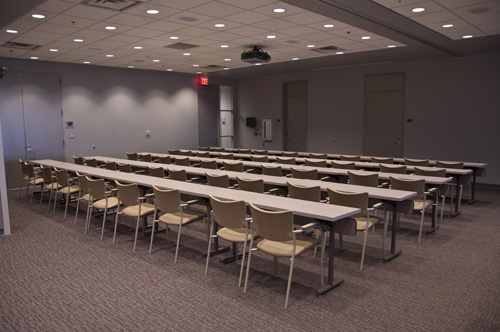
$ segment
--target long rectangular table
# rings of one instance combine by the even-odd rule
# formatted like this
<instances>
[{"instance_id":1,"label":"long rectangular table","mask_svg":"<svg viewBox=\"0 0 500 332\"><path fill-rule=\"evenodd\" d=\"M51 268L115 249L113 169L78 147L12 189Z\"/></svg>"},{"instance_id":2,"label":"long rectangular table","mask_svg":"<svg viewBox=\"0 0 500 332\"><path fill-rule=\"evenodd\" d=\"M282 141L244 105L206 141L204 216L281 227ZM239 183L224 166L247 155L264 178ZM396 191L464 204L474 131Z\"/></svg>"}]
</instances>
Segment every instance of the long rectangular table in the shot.
<instances>
[{"instance_id":1,"label":"long rectangular table","mask_svg":"<svg viewBox=\"0 0 500 332\"><path fill-rule=\"evenodd\" d=\"M193 183L158 178L131 173L125 173L98 168L47 159L42 160L34 160L29 162L37 164L61 169L65 169L72 172L76 172L110 180L116 180L121 182L136 183L142 186L151 187L154 185L160 188L169 189L176 189L183 194L187 194L199 197L208 198L210 195L224 200L241 200L247 203L252 203L264 209L277 210L290 210L296 215L312 218L316 219L328 224L331 228L329 255L328 286L318 290L316 294L320 295L325 293L341 284L344 279L334 279L334 237L336 221L353 216L361 211L359 209L334 205L287 198L277 196L265 195L243 191L239 191Z\"/></svg>"}]
</instances>

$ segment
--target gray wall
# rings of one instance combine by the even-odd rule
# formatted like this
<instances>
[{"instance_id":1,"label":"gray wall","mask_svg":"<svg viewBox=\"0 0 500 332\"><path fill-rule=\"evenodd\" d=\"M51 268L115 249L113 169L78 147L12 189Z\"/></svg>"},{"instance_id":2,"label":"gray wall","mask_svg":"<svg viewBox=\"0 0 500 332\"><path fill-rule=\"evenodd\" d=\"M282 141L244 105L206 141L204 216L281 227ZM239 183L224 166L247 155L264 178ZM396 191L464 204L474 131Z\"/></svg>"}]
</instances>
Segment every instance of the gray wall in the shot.
<instances>
[{"instance_id":1,"label":"gray wall","mask_svg":"<svg viewBox=\"0 0 500 332\"><path fill-rule=\"evenodd\" d=\"M378 65L352 67L249 78L238 81L238 113L236 117L236 140L239 147L256 148L262 147L262 138L254 135L251 129L245 127L245 117L255 116L260 120L264 118L281 119L283 115L283 82L306 79L308 83L308 150L312 152L363 154L363 113L364 75L401 72L406 74L405 117L414 119L412 123L405 123L403 141L403 152L406 157L450 160L488 162L487 176L477 179L480 183L500 184L500 155L498 146L500 139L500 53L465 57ZM275 134L273 142L266 142L265 149L283 149L282 122L274 122Z\"/></svg>"}]
</instances>

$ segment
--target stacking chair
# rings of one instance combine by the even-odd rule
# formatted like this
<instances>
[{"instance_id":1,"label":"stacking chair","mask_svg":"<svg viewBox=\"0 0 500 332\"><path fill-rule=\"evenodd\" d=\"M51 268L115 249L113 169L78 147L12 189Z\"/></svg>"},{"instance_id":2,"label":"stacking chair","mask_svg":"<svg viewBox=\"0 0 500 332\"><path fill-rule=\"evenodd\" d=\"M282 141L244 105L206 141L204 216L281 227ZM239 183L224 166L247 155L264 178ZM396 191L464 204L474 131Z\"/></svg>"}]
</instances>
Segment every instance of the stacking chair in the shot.
<instances>
[{"instance_id":1,"label":"stacking chair","mask_svg":"<svg viewBox=\"0 0 500 332\"><path fill-rule=\"evenodd\" d=\"M253 247L253 238L258 236L263 239L256 244L258 250L275 257L275 267L277 273L277 257L285 257L290 259L290 268L284 308L288 308L288 303L292 278L295 257L310 249L314 249L317 244L321 243L320 271L321 285L323 287L323 266L325 242L321 225L314 223L302 226L300 229L294 229L293 220L293 213L290 211L268 211L261 209L250 203L250 208L253 221L251 224L250 249ZM248 285L248 280L251 264L252 250L249 250L244 290L246 293ZM318 229L321 235L320 239L304 235L314 229Z\"/></svg>"},{"instance_id":2,"label":"stacking chair","mask_svg":"<svg viewBox=\"0 0 500 332\"><path fill-rule=\"evenodd\" d=\"M401 165L383 164L379 164L379 168L380 172L385 173L389 173L406 174L407 169L406 165Z\"/></svg>"},{"instance_id":3,"label":"stacking chair","mask_svg":"<svg viewBox=\"0 0 500 332\"><path fill-rule=\"evenodd\" d=\"M225 148L223 147L213 147L213 151L218 152L224 152L225 150Z\"/></svg>"},{"instance_id":4,"label":"stacking chair","mask_svg":"<svg viewBox=\"0 0 500 332\"><path fill-rule=\"evenodd\" d=\"M180 155L180 150L176 149L168 149L168 154L173 155Z\"/></svg>"},{"instance_id":5,"label":"stacking chair","mask_svg":"<svg viewBox=\"0 0 500 332\"><path fill-rule=\"evenodd\" d=\"M282 151L281 154L284 157L298 157L298 152L284 151Z\"/></svg>"},{"instance_id":6,"label":"stacking chair","mask_svg":"<svg viewBox=\"0 0 500 332\"><path fill-rule=\"evenodd\" d=\"M384 228L382 234L382 258L385 257L385 238L387 230L387 211L386 206L382 203L378 203L368 209L368 193L348 193L336 191L329 188L327 188L329 197L329 202L332 204L356 208L358 208L362 211L358 214L350 217L350 218L356 220L356 231L364 231L364 237L360 267L360 271L362 270L364 261L367 238L369 229L374 228L377 223L382 222L384 223ZM383 218L381 218L370 214L377 209L382 209L384 213Z\"/></svg>"},{"instance_id":7,"label":"stacking chair","mask_svg":"<svg viewBox=\"0 0 500 332\"><path fill-rule=\"evenodd\" d=\"M118 169L117 163L113 161L105 161L105 169L110 170L117 171Z\"/></svg>"},{"instance_id":8,"label":"stacking chair","mask_svg":"<svg viewBox=\"0 0 500 332\"><path fill-rule=\"evenodd\" d=\"M247 246L250 240L250 236L248 224L251 220L251 218L247 218L246 213L245 201L223 201L211 196L209 196L211 208L211 221L208 245L207 258L206 263L205 274L207 276L211 249L212 238L219 238L232 243L234 259L238 259L238 243L244 243L238 286L241 287L243 273ZM214 235L214 224L216 223L221 227Z\"/></svg>"},{"instance_id":9,"label":"stacking chair","mask_svg":"<svg viewBox=\"0 0 500 332\"><path fill-rule=\"evenodd\" d=\"M338 161L332 160L331 163L332 168L340 169L344 169L355 170L355 162Z\"/></svg>"},{"instance_id":10,"label":"stacking chair","mask_svg":"<svg viewBox=\"0 0 500 332\"><path fill-rule=\"evenodd\" d=\"M225 175L215 175L213 174L205 173L208 185L218 187L225 188L229 188L229 180L228 175L224 174Z\"/></svg>"},{"instance_id":11,"label":"stacking chair","mask_svg":"<svg viewBox=\"0 0 500 332\"><path fill-rule=\"evenodd\" d=\"M446 168L435 168L431 169L427 168L424 169L417 166L414 169L414 175L429 176L442 177L446 177ZM444 184L439 186L435 187L438 191L438 195L440 196L442 201L441 204L440 222L442 222L444 209L444 204L446 196L448 193L450 188L449 184ZM450 218L453 213L453 195L452 193L450 204ZM425 189L431 189L432 187Z\"/></svg>"},{"instance_id":12,"label":"stacking chair","mask_svg":"<svg viewBox=\"0 0 500 332\"><path fill-rule=\"evenodd\" d=\"M19 159L19 161L21 168L22 174L21 178L21 182L19 190L19 196L21 196L22 195L23 185L25 182L27 186L28 184L29 179L27 169L26 162L21 159Z\"/></svg>"},{"instance_id":13,"label":"stacking chair","mask_svg":"<svg viewBox=\"0 0 500 332\"><path fill-rule=\"evenodd\" d=\"M158 158L158 162L161 164L171 164L171 157L169 156L161 156L159 157Z\"/></svg>"},{"instance_id":14,"label":"stacking chair","mask_svg":"<svg viewBox=\"0 0 500 332\"><path fill-rule=\"evenodd\" d=\"M376 163L393 164L394 160L392 157L376 157L372 156L371 158L371 162Z\"/></svg>"},{"instance_id":15,"label":"stacking chair","mask_svg":"<svg viewBox=\"0 0 500 332\"><path fill-rule=\"evenodd\" d=\"M198 146L198 150L201 151L210 151L210 147L202 147Z\"/></svg>"},{"instance_id":16,"label":"stacking chair","mask_svg":"<svg viewBox=\"0 0 500 332\"><path fill-rule=\"evenodd\" d=\"M87 206L87 210L85 226L87 226L87 220L89 215L90 203L90 197L88 177L85 175L81 174L77 172L76 174L78 179L78 186L79 190L78 193L76 209L75 218L75 224L76 224L78 216L80 205L80 204L83 200Z\"/></svg>"},{"instance_id":17,"label":"stacking chair","mask_svg":"<svg viewBox=\"0 0 500 332\"><path fill-rule=\"evenodd\" d=\"M349 180L349 184L356 185L372 187L378 187L378 173L363 174L350 171L348 171Z\"/></svg>"},{"instance_id":18,"label":"stacking chair","mask_svg":"<svg viewBox=\"0 0 500 332\"><path fill-rule=\"evenodd\" d=\"M190 161L189 157L174 157L174 163L175 165L184 166L190 166Z\"/></svg>"},{"instance_id":19,"label":"stacking chair","mask_svg":"<svg viewBox=\"0 0 500 332\"><path fill-rule=\"evenodd\" d=\"M120 210L121 206L118 204L115 220L113 239L113 243L115 243L116 234L119 217L121 214L131 217L137 218L136 221L134 242L133 251L136 251L136 246L140 221L141 217L147 218L147 216L153 214L155 210L154 205L146 202L146 197L140 196L139 188L136 183L128 184L122 184L115 180L115 182L118 192L118 201L125 206Z\"/></svg>"},{"instance_id":20,"label":"stacking chair","mask_svg":"<svg viewBox=\"0 0 500 332\"><path fill-rule=\"evenodd\" d=\"M290 198L292 198L310 201L319 202L321 201L321 186L303 186L292 184L294 183L287 182L288 192Z\"/></svg>"},{"instance_id":21,"label":"stacking chair","mask_svg":"<svg viewBox=\"0 0 500 332\"><path fill-rule=\"evenodd\" d=\"M243 154L252 154L252 153L251 149L242 149L238 148L238 153Z\"/></svg>"},{"instance_id":22,"label":"stacking chair","mask_svg":"<svg viewBox=\"0 0 500 332\"><path fill-rule=\"evenodd\" d=\"M54 214L57 203L57 197L58 193L66 196L66 202L65 206L64 219L66 218L67 210L68 205L70 196L75 196L79 191L79 185L70 184L70 181L68 173L66 170L57 170L57 168L55 172L56 176L56 180L59 186L55 192L53 212Z\"/></svg>"},{"instance_id":23,"label":"stacking chair","mask_svg":"<svg viewBox=\"0 0 500 332\"><path fill-rule=\"evenodd\" d=\"M28 179L27 183L26 194L27 195L29 191L29 188L31 185L32 189L30 203L31 205L33 198L36 185L41 187L41 191L43 190L44 182L44 178L38 174L34 172L34 165L30 163L25 162L25 165Z\"/></svg>"},{"instance_id":24,"label":"stacking chair","mask_svg":"<svg viewBox=\"0 0 500 332\"><path fill-rule=\"evenodd\" d=\"M202 212L190 209L189 205L199 201L196 200L185 203L181 202L180 194L178 190L162 190L153 185L154 196L155 194L154 215L154 219L151 234L150 248L149 251L151 254L154 236L154 231L156 224L160 222L166 225L167 235L168 237L168 226L178 226L178 231L176 248L174 262L175 264L177 262L182 226L189 224L196 221L201 220L207 217L207 214Z\"/></svg>"},{"instance_id":25,"label":"stacking chair","mask_svg":"<svg viewBox=\"0 0 500 332\"><path fill-rule=\"evenodd\" d=\"M180 155L183 156L193 156L193 154L191 150L180 150Z\"/></svg>"},{"instance_id":26,"label":"stacking chair","mask_svg":"<svg viewBox=\"0 0 500 332\"><path fill-rule=\"evenodd\" d=\"M318 173L317 169L313 169L307 170L303 169L299 169L292 167L290 169L292 178L318 180Z\"/></svg>"},{"instance_id":27,"label":"stacking chair","mask_svg":"<svg viewBox=\"0 0 500 332\"><path fill-rule=\"evenodd\" d=\"M261 165L263 175L278 176L283 176L282 169L282 167L280 166L271 166Z\"/></svg>"},{"instance_id":28,"label":"stacking chair","mask_svg":"<svg viewBox=\"0 0 500 332\"><path fill-rule=\"evenodd\" d=\"M134 161L138 160L138 154L136 153L132 153L126 152L127 158L129 160L134 160Z\"/></svg>"},{"instance_id":29,"label":"stacking chair","mask_svg":"<svg viewBox=\"0 0 500 332\"><path fill-rule=\"evenodd\" d=\"M152 158L151 154L143 154L142 153L141 158L140 160L144 162L151 162L153 161Z\"/></svg>"},{"instance_id":30,"label":"stacking chair","mask_svg":"<svg viewBox=\"0 0 500 332\"><path fill-rule=\"evenodd\" d=\"M221 159L234 160L234 155L231 153L219 153L219 158Z\"/></svg>"},{"instance_id":31,"label":"stacking chair","mask_svg":"<svg viewBox=\"0 0 500 332\"><path fill-rule=\"evenodd\" d=\"M315 159L327 159L327 154L325 153L309 153L309 157Z\"/></svg>"},{"instance_id":32,"label":"stacking chair","mask_svg":"<svg viewBox=\"0 0 500 332\"><path fill-rule=\"evenodd\" d=\"M73 155L74 163L78 165L84 165L84 158L82 157L78 157Z\"/></svg>"},{"instance_id":33,"label":"stacking chair","mask_svg":"<svg viewBox=\"0 0 500 332\"><path fill-rule=\"evenodd\" d=\"M293 157L276 157L276 163L281 164L295 165L296 163L295 158Z\"/></svg>"},{"instance_id":34,"label":"stacking chair","mask_svg":"<svg viewBox=\"0 0 500 332\"><path fill-rule=\"evenodd\" d=\"M431 200L427 200L427 196L432 194L436 189L434 188L427 192L425 190L425 180L421 179L415 180L407 180L399 179L394 177L390 177L391 189L398 190L410 191L418 193L417 195L410 199L412 203L409 207L408 214L414 211L418 211L421 213L419 234L418 241L420 243L423 226L423 223L425 211L428 207L432 207L433 203ZM437 234L437 226L436 228L436 236Z\"/></svg>"},{"instance_id":35,"label":"stacking chair","mask_svg":"<svg viewBox=\"0 0 500 332\"><path fill-rule=\"evenodd\" d=\"M121 172L128 173L132 173L132 168L130 164L126 164L118 163L118 170Z\"/></svg>"},{"instance_id":36,"label":"stacking chair","mask_svg":"<svg viewBox=\"0 0 500 332\"><path fill-rule=\"evenodd\" d=\"M340 160L343 161L361 161L361 159L359 155L343 155L341 154L340 156Z\"/></svg>"},{"instance_id":37,"label":"stacking chair","mask_svg":"<svg viewBox=\"0 0 500 332\"><path fill-rule=\"evenodd\" d=\"M201 151L197 153L197 157L202 158L211 158L210 153L206 151Z\"/></svg>"},{"instance_id":38,"label":"stacking chair","mask_svg":"<svg viewBox=\"0 0 500 332\"><path fill-rule=\"evenodd\" d=\"M187 182L187 175L185 170L183 169L179 170L171 169L169 167L168 172L169 176L168 177L169 179L174 180L180 181Z\"/></svg>"},{"instance_id":39,"label":"stacking chair","mask_svg":"<svg viewBox=\"0 0 500 332\"><path fill-rule=\"evenodd\" d=\"M223 163L224 167L224 170L229 171L239 172L243 172L243 163L241 162L228 162L224 161Z\"/></svg>"},{"instance_id":40,"label":"stacking chair","mask_svg":"<svg viewBox=\"0 0 500 332\"><path fill-rule=\"evenodd\" d=\"M152 176L160 178L165 178L165 172L163 167L154 167L148 166L148 173L151 177Z\"/></svg>"},{"instance_id":41,"label":"stacking chair","mask_svg":"<svg viewBox=\"0 0 500 332\"><path fill-rule=\"evenodd\" d=\"M471 183L471 178L470 174L468 174L461 177L458 184L455 181L455 185L458 185L460 189L459 197L457 197L457 202L460 209L460 199L462 196L463 186L466 185L468 186L468 197L470 202L472 196L471 193L472 186ZM441 168L456 169L463 169L464 167L464 163L462 162L454 162L436 161L436 166ZM452 198L453 200L453 195Z\"/></svg>"},{"instance_id":42,"label":"stacking chair","mask_svg":"<svg viewBox=\"0 0 500 332\"><path fill-rule=\"evenodd\" d=\"M251 179L244 179L237 176L236 179L237 179L238 189L246 191L254 192L259 193L264 193L264 181L261 179L249 180Z\"/></svg>"},{"instance_id":43,"label":"stacking chair","mask_svg":"<svg viewBox=\"0 0 500 332\"><path fill-rule=\"evenodd\" d=\"M305 161L305 165L307 166L318 167L327 167L327 161L326 159L322 160L307 159L306 157Z\"/></svg>"},{"instance_id":44,"label":"stacking chair","mask_svg":"<svg viewBox=\"0 0 500 332\"><path fill-rule=\"evenodd\" d=\"M200 164L201 168L213 169L217 169L217 162L215 160L211 159L208 160L204 159L200 159Z\"/></svg>"},{"instance_id":45,"label":"stacking chair","mask_svg":"<svg viewBox=\"0 0 500 332\"><path fill-rule=\"evenodd\" d=\"M46 211L50 211L50 206L52 198L53 191L58 189L60 187L56 180L54 175L50 167L48 167L42 166L41 168L42 176L44 180L44 186L43 184L40 200L40 207L42 202L43 198L44 191L47 190L49 193L49 197L48 210Z\"/></svg>"},{"instance_id":46,"label":"stacking chair","mask_svg":"<svg viewBox=\"0 0 500 332\"><path fill-rule=\"evenodd\" d=\"M405 164L405 165L416 166L425 166L423 167L429 166L429 160L427 159L414 159L404 158Z\"/></svg>"},{"instance_id":47,"label":"stacking chair","mask_svg":"<svg viewBox=\"0 0 500 332\"><path fill-rule=\"evenodd\" d=\"M266 150L258 150L254 149L253 152L253 154L262 155L268 155L268 151Z\"/></svg>"},{"instance_id":48,"label":"stacking chair","mask_svg":"<svg viewBox=\"0 0 500 332\"><path fill-rule=\"evenodd\" d=\"M256 162L262 162L266 163L269 162L268 157L267 155L251 155L251 161Z\"/></svg>"},{"instance_id":49,"label":"stacking chair","mask_svg":"<svg viewBox=\"0 0 500 332\"><path fill-rule=\"evenodd\" d=\"M103 210L103 216L101 234L101 241L103 240L103 236L104 232L107 213L108 210L114 210L116 214L116 209L119 204L118 198L115 196L113 196L113 190L106 186L104 179L92 179L88 178L88 182L90 197L89 216L88 214L87 223L85 229L85 233L89 229L92 216L93 209L99 210Z\"/></svg>"},{"instance_id":50,"label":"stacking chair","mask_svg":"<svg viewBox=\"0 0 500 332\"><path fill-rule=\"evenodd\" d=\"M98 164L96 159L92 158L85 158L85 162L87 166L92 167L98 167Z\"/></svg>"}]
</instances>

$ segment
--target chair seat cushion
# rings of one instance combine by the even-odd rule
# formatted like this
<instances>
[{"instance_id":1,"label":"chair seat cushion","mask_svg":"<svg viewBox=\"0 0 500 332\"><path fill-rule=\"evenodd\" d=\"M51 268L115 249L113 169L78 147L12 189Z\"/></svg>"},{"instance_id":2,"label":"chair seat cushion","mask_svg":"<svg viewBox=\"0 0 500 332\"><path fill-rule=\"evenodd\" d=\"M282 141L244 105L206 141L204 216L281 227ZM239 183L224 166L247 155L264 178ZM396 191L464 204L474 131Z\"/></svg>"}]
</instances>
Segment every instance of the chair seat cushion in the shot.
<instances>
[{"instance_id":1,"label":"chair seat cushion","mask_svg":"<svg viewBox=\"0 0 500 332\"><path fill-rule=\"evenodd\" d=\"M32 185L36 185L34 186L44 183L44 180L41 178L35 178L37 179L33 179L29 180L29 183Z\"/></svg>"},{"instance_id":2,"label":"chair seat cushion","mask_svg":"<svg viewBox=\"0 0 500 332\"><path fill-rule=\"evenodd\" d=\"M59 193L60 192L64 194L71 194L75 193L79 191L79 187L76 185L72 185L70 186L64 187L59 189Z\"/></svg>"},{"instance_id":3,"label":"chair seat cushion","mask_svg":"<svg viewBox=\"0 0 500 332\"><path fill-rule=\"evenodd\" d=\"M142 202L141 207L140 216L139 213L139 205L129 206L126 207L122 210L123 214L134 217L141 216L145 216L153 213L154 211L154 205L153 205L149 203L143 203Z\"/></svg>"},{"instance_id":4,"label":"chair seat cushion","mask_svg":"<svg viewBox=\"0 0 500 332\"><path fill-rule=\"evenodd\" d=\"M262 251L270 255L282 257L291 257L293 250L293 240L283 241L285 242L280 242L268 240L264 239L257 244L257 248ZM306 250L320 243L320 240L309 236L297 235L296 238L296 248L295 255L299 255Z\"/></svg>"},{"instance_id":5,"label":"chair seat cushion","mask_svg":"<svg viewBox=\"0 0 500 332\"><path fill-rule=\"evenodd\" d=\"M430 200L425 200L425 207L424 204L424 200L414 200L414 210L418 210L419 211L428 207L432 205L434 203Z\"/></svg>"},{"instance_id":6,"label":"chair seat cushion","mask_svg":"<svg viewBox=\"0 0 500 332\"><path fill-rule=\"evenodd\" d=\"M183 212L182 224L184 225L185 224L190 223L203 218L207 216L206 215L205 213L188 209L184 209ZM177 213L166 213L162 215L159 217L159 221L170 225L180 225L181 220L180 216L181 216L180 212L175 212Z\"/></svg>"},{"instance_id":7,"label":"chair seat cushion","mask_svg":"<svg viewBox=\"0 0 500 332\"><path fill-rule=\"evenodd\" d=\"M355 219L357 223L357 231L363 231L370 228L374 225L382 220L381 218L374 216L370 216L369 221L368 228L367 225L367 217L359 217L355 218Z\"/></svg>"},{"instance_id":8,"label":"chair seat cushion","mask_svg":"<svg viewBox=\"0 0 500 332\"><path fill-rule=\"evenodd\" d=\"M93 207L97 209L101 209L102 210L107 208L108 209L114 208L118 206L118 201L117 197L109 197L106 201L106 199L99 200L93 203ZM107 203L107 207L106 205Z\"/></svg>"},{"instance_id":9,"label":"chair seat cushion","mask_svg":"<svg viewBox=\"0 0 500 332\"><path fill-rule=\"evenodd\" d=\"M221 238L227 241L235 243L244 243L245 241L249 241L251 237L251 236L250 232L247 237L246 234L246 230L244 227L240 228L233 229L225 227L217 231L217 235Z\"/></svg>"},{"instance_id":10,"label":"chair seat cushion","mask_svg":"<svg viewBox=\"0 0 500 332\"><path fill-rule=\"evenodd\" d=\"M88 194L86 194L81 197L79 198L85 201L90 201L90 195Z\"/></svg>"},{"instance_id":11,"label":"chair seat cushion","mask_svg":"<svg viewBox=\"0 0 500 332\"><path fill-rule=\"evenodd\" d=\"M49 190L55 190L61 188L61 186L59 184L55 183L51 183L46 185L45 184L45 188Z\"/></svg>"}]
</instances>

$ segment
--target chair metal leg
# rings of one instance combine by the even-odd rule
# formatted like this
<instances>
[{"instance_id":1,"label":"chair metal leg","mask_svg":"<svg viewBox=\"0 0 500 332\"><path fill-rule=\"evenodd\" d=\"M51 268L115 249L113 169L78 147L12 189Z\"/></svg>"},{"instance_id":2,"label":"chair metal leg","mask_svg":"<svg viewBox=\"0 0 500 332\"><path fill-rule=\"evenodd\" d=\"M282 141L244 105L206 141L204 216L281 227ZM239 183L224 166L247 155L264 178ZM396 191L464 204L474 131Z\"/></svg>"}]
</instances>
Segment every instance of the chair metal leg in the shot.
<instances>
[{"instance_id":1,"label":"chair metal leg","mask_svg":"<svg viewBox=\"0 0 500 332\"><path fill-rule=\"evenodd\" d=\"M208 241L208 247L206 263L205 271L205 275L207 275L208 271L209 260L210 256L211 247L213 232L213 221L211 221L210 224L209 236ZM241 282L241 273L240 271L239 286L240 288Z\"/></svg>"},{"instance_id":2,"label":"chair metal leg","mask_svg":"<svg viewBox=\"0 0 500 332\"><path fill-rule=\"evenodd\" d=\"M182 225L182 218L179 224L177 239L176 250L175 254L174 263L176 263L177 262L178 252L180 241Z\"/></svg>"},{"instance_id":3,"label":"chair metal leg","mask_svg":"<svg viewBox=\"0 0 500 332\"><path fill-rule=\"evenodd\" d=\"M140 213L137 218L136 226L135 231L134 245L133 249L134 253L136 250L136 246L138 235L139 226L140 222Z\"/></svg>"},{"instance_id":4,"label":"chair metal leg","mask_svg":"<svg viewBox=\"0 0 500 332\"><path fill-rule=\"evenodd\" d=\"M103 237L105 226L107 211L107 205L104 210L103 218L102 222L101 235L101 241L103 241ZM89 219L89 225L90 223L90 217Z\"/></svg>"},{"instance_id":5,"label":"chair metal leg","mask_svg":"<svg viewBox=\"0 0 500 332\"><path fill-rule=\"evenodd\" d=\"M112 243L115 243L116 234L118 221L119 215L121 214L118 210L115 218L115 223L114 230L113 239Z\"/></svg>"},{"instance_id":6,"label":"chair metal leg","mask_svg":"<svg viewBox=\"0 0 500 332\"><path fill-rule=\"evenodd\" d=\"M287 289L285 303L285 308L289 307L288 306L288 303L290 291L292 279L294 263L294 254L290 260L290 269L289 273Z\"/></svg>"}]
</instances>

